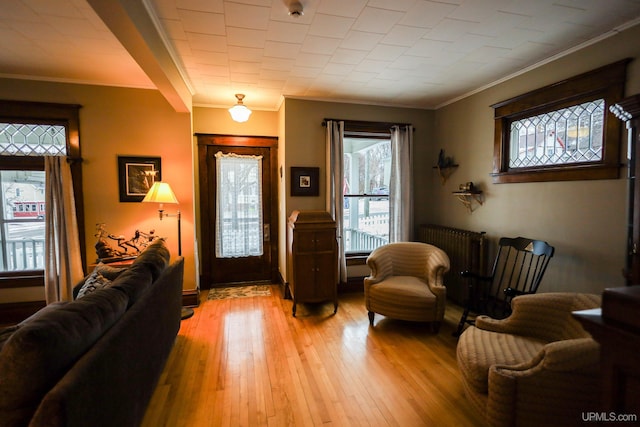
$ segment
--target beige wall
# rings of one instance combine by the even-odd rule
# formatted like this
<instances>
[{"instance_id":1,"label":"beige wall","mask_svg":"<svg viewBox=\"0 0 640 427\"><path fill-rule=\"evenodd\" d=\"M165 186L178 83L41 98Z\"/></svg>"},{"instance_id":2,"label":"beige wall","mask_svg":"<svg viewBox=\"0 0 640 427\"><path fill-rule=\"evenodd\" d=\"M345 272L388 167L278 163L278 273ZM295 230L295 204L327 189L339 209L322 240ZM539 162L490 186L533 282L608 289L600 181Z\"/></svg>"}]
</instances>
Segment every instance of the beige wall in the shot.
<instances>
[{"instance_id":1,"label":"beige wall","mask_svg":"<svg viewBox=\"0 0 640 427\"><path fill-rule=\"evenodd\" d=\"M444 186L434 174L423 176L420 184L429 188L428 199L431 203L423 219L442 224L479 231L486 231L493 241L502 236L526 236L546 240L556 248L556 253L541 287L540 291L583 291L600 293L604 288L624 285L622 273L625 257L627 184L625 178L626 170L621 168L621 178L616 180L580 181L540 183L492 184L493 136L494 125L492 104L624 58L640 56L640 26L585 49L438 110L436 114L435 138L426 158L427 164L435 164L439 148L444 148L447 155L452 155L460 166ZM451 194L460 183L473 180L485 194L485 204L469 214ZM640 88L640 65L636 59L628 68L627 94L636 94ZM623 152L626 152L626 132L622 139Z\"/></svg>"},{"instance_id":2,"label":"beige wall","mask_svg":"<svg viewBox=\"0 0 640 427\"><path fill-rule=\"evenodd\" d=\"M425 110L327 102L308 101L288 98L285 102L285 119L286 149L283 167L286 184L283 190L286 196L281 200L282 210L288 217L294 210L326 210L326 150L325 129L322 125L324 118L350 120L373 121L396 123L410 123L415 127L414 140L414 178L423 175L425 169L423 160L429 152L430 136L433 132L433 112ZM320 167L320 197L291 197L289 190L289 174L291 166ZM415 209L421 215L424 211L425 189L420 187L414 187ZM281 234L281 241L286 241L286 228L282 227ZM281 272L286 279L283 259L281 258Z\"/></svg>"},{"instance_id":3,"label":"beige wall","mask_svg":"<svg viewBox=\"0 0 640 427\"><path fill-rule=\"evenodd\" d=\"M162 158L162 180L171 184L178 200L182 216L182 247L185 260L185 274L184 289L191 289L196 286L197 280L194 258L193 177L193 165L191 151L191 116L187 113L176 113L157 91L0 79L0 99L80 104L80 134L83 164L83 183L87 260L92 263L96 259L94 234L96 223L106 222L108 231L114 234L132 237L136 229L147 232L153 228L157 235L167 237L168 245L173 257L177 255L177 223L175 218L166 218L160 222L157 212L157 205L137 203L120 203L118 195L117 155L158 156ZM41 288L0 292L0 302L27 301L45 299ZM165 206L166 213L176 213L177 207Z\"/></svg>"}]
</instances>

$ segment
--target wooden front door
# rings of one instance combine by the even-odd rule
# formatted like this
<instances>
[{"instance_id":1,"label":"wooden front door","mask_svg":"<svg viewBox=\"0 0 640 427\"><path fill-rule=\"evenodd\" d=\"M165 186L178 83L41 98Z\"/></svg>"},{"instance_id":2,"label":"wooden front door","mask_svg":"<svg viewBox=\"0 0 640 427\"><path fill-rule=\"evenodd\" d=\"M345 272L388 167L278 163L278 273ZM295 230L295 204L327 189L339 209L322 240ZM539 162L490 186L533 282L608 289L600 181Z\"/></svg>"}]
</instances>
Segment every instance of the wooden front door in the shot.
<instances>
[{"instance_id":1,"label":"wooden front door","mask_svg":"<svg viewBox=\"0 0 640 427\"><path fill-rule=\"evenodd\" d=\"M244 137L217 135L198 135L200 187L200 212L202 227L202 288L253 282L276 282L277 278L277 138L261 137Z\"/></svg>"}]
</instances>

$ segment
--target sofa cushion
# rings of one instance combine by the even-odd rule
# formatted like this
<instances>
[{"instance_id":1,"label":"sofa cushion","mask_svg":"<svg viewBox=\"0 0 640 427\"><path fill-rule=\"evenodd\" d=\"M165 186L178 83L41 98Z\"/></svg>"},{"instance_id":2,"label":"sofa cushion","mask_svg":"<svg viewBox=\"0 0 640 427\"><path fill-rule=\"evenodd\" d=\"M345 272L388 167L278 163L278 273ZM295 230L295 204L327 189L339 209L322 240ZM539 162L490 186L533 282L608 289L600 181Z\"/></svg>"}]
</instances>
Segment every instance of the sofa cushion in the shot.
<instances>
[{"instance_id":1,"label":"sofa cushion","mask_svg":"<svg viewBox=\"0 0 640 427\"><path fill-rule=\"evenodd\" d=\"M152 275L148 266L143 263L133 264L133 265L117 277L111 284L111 288L118 289L125 293L128 297L128 307L131 307L141 296L144 292L152 283Z\"/></svg>"},{"instance_id":2,"label":"sofa cushion","mask_svg":"<svg viewBox=\"0 0 640 427\"><path fill-rule=\"evenodd\" d=\"M0 329L0 350L1 352L5 344L19 328L19 325L14 325L6 327Z\"/></svg>"},{"instance_id":3,"label":"sofa cushion","mask_svg":"<svg viewBox=\"0 0 640 427\"><path fill-rule=\"evenodd\" d=\"M135 260L132 265L119 275L111 284L112 287L120 289L128 295L129 299L129 307L134 304L151 284L159 277L169 264L170 254L163 239L157 239L150 244Z\"/></svg>"},{"instance_id":4,"label":"sofa cushion","mask_svg":"<svg viewBox=\"0 0 640 427\"><path fill-rule=\"evenodd\" d=\"M532 360L543 348L546 342L532 338L515 335L499 333L483 330L472 326L466 329L460 337L457 346L457 361L461 372L468 386L478 393L488 393L488 377L490 367L497 364L504 365L514 365Z\"/></svg>"},{"instance_id":5,"label":"sofa cushion","mask_svg":"<svg viewBox=\"0 0 640 427\"><path fill-rule=\"evenodd\" d=\"M376 302L385 306L396 306L401 309L422 308L433 308L436 303L436 297L425 282L416 277L410 276L389 276L384 280L371 286L369 290L369 296L371 304L376 305Z\"/></svg>"},{"instance_id":6,"label":"sofa cushion","mask_svg":"<svg viewBox=\"0 0 640 427\"><path fill-rule=\"evenodd\" d=\"M6 342L0 353L0 376L3 385L0 389L0 418L3 422L3 426L25 426L43 397L51 387L59 381L70 368L125 312L128 299L125 293L116 289L108 288L96 291L78 300L72 302L51 304L19 324L17 329Z\"/></svg>"},{"instance_id":7,"label":"sofa cushion","mask_svg":"<svg viewBox=\"0 0 640 427\"><path fill-rule=\"evenodd\" d=\"M126 267L115 267L101 262L96 265L95 270L107 279L112 281L116 278L123 272L128 268Z\"/></svg>"},{"instance_id":8,"label":"sofa cushion","mask_svg":"<svg viewBox=\"0 0 640 427\"><path fill-rule=\"evenodd\" d=\"M90 293L94 292L99 289L107 287L111 284L111 280L108 279L95 269L87 278L82 286L78 292L76 299L82 298Z\"/></svg>"},{"instance_id":9,"label":"sofa cushion","mask_svg":"<svg viewBox=\"0 0 640 427\"><path fill-rule=\"evenodd\" d=\"M140 264L146 265L150 270L153 282L155 281L169 264L170 258L170 254L163 239L156 239L135 259L133 266Z\"/></svg>"},{"instance_id":10,"label":"sofa cushion","mask_svg":"<svg viewBox=\"0 0 640 427\"><path fill-rule=\"evenodd\" d=\"M37 318L43 315L49 311L57 309L58 306L67 304L69 301L61 301L59 302L51 303L35 313L28 318L22 321L21 323L3 328L0 329L0 353L4 346L8 341L21 327L27 323L32 319Z\"/></svg>"},{"instance_id":11,"label":"sofa cushion","mask_svg":"<svg viewBox=\"0 0 640 427\"><path fill-rule=\"evenodd\" d=\"M89 275L85 276L82 280L75 284L73 290L74 299L78 298L81 291L89 279L99 274L103 277L99 279L101 286L95 287L91 290L96 290L96 289L108 286L117 276L128 268L126 267L116 267L100 262ZM83 296L88 292L83 290ZM104 286L102 285L104 281Z\"/></svg>"}]
</instances>

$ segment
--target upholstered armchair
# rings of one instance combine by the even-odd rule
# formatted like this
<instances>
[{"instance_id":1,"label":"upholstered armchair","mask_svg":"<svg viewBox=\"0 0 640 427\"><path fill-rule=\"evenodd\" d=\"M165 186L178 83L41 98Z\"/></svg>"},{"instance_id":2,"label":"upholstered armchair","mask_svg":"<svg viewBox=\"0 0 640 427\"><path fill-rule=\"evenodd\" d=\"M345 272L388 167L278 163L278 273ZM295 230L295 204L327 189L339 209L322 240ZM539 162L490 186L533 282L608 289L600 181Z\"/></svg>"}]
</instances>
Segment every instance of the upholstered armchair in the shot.
<instances>
[{"instance_id":1,"label":"upholstered armchair","mask_svg":"<svg viewBox=\"0 0 640 427\"><path fill-rule=\"evenodd\" d=\"M585 413L598 411L600 394L599 346L572 316L573 311L596 308L600 306L601 299L599 295L567 293L543 293L515 297L512 301L512 314L504 320L497 320L484 316L477 317L475 325L466 329L460 337L457 347L457 359L467 397L485 417L488 425L495 426L563 426L580 424Z\"/></svg>"},{"instance_id":2,"label":"upholstered armchair","mask_svg":"<svg viewBox=\"0 0 640 427\"><path fill-rule=\"evenodd\" d=\"M450 268L449 258L445 252L433 245L417 242L398 242L381 246L374 250L367 259L367 264L371 270L370 276L364 279L364 295L370 323L373 327L375 313L400 320L430 322L432 331L437 332L444 317L446 298L446 289L443 283L443 276Z\"/></svg>"}]
</instances>

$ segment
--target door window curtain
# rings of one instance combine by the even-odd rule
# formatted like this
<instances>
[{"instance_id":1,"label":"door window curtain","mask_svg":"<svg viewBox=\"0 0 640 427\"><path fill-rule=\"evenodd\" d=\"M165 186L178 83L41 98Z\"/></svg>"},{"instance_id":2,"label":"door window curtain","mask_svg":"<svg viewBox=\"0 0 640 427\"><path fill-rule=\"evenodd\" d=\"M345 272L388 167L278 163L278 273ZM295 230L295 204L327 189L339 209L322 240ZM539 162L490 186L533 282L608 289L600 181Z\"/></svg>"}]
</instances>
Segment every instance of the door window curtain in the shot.
<instances>
[{"instance_id":1,"label":"door window curtain","mask_svg":"<svg viewBox=\"0 0 640 427\"><path fill-rule=\"evenodd\" d=\"M343 153L344 121L326 120L327 164L326 170L330 171L327 175L327 206L329 211L336 223L337 228L338 258L338 270L340 283L346 283L347 279L347 273L345 251L343 236L344 229L343 212L344 207L343 198Z\"/></svg>"},{"instance_id":2,"label":"door window curtain","mask_svg":"<svg viewBox=\"0 0 640 427\"><path fill-rule=\"evenodd\" d=\"M410 125L396 125L391 127L391 141L392 161L390 178L389 199L390 220L389 241L392 242L411 241L413 228L413 202L412 179L412 169L411 165L413 138L413 127Z\"/></svg>"},{"instance_id":3,"label":"door window curtain","mask_svg":"<svg viewBox=\"0 0 640 427\"><path fill-rule=\"evenodd\" d=\"M216 152L216 164L217 187L216 196L216 258L227 258L263 255L263 230L262 193L262 156L237 155L232 153L228 154Z\"/></svg>"},{"instance_id":4,"label":"door window curtain","mask_svg":"<svg viewBox=\"0 0 640 427\"><path fill-rule=\"evenodd\" d=\"M74 193L70 167L65 156L45 156L45 200L46 204L45 227L45 265L44 269L45 283L45 295L47 304L58 301L69 301L73 299L73 286L83 278L83 271L76 214Z\"/></svg>"}]
</instances>

